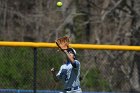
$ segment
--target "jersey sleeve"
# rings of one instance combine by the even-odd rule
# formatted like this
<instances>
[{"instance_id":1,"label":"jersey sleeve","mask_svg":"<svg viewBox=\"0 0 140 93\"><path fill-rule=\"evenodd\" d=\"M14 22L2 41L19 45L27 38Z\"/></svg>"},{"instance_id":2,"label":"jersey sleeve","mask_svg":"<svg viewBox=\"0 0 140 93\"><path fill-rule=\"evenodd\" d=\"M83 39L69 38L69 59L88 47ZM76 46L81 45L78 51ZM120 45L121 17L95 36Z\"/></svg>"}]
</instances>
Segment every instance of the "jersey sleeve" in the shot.
<instances>
[{"instance_id":1,"label":"jersey sleeve","mask_svg":"<svg viewBox=\"0 0 140 93\"><path fill-rule=\"evenodd\" d=\"M72 62L72 66L75 68L79 68L80 64L81 63L77 60L75 60L73 64Z\"/></svg>"},{"instance_id":2,"label":"jersey sleeve","mask_svg":"<svg viewBox=\"0 0 140 93\"><path fill-rule=\"evenodd\" d=\"M57 78L60 79L60 75L62 71L62 66L61 66L57 74L56 75Z\"/></svg>"}]
</instances>

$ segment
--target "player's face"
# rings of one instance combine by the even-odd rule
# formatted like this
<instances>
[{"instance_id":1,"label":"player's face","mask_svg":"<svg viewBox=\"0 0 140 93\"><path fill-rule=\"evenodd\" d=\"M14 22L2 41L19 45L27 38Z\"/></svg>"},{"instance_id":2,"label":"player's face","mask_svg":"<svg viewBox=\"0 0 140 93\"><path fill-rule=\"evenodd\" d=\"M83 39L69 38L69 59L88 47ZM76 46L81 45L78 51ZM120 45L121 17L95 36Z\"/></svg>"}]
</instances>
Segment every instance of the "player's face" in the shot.
<instances>
[{"instance_id":1,"label":"player's face","mask_svg":"<svg viewBox=\"0 0 140 93\"><path fill-rule=\"evenodd\" d=\"M74 58L74 55L70 50L69 55Z\"/></svg>"}]
</instances>

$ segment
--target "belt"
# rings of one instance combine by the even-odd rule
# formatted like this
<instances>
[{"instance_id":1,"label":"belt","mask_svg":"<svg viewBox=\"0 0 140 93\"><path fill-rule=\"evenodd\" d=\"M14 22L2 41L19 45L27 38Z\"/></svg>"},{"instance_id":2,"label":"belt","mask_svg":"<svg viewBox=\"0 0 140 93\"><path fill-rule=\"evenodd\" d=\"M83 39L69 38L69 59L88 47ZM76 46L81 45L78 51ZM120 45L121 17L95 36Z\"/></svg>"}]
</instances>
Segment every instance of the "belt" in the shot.
<instances>
[{"instance_id":1,"label":"belt","mask_svg":"<svg viewBox=\"0 0 140 93\"><path fill-rule=\"evenodd\" d=\"M78 86L76 86L76 87L64 89L66 91L76 90L80 87Z\"/></svg>"}]
</instances>

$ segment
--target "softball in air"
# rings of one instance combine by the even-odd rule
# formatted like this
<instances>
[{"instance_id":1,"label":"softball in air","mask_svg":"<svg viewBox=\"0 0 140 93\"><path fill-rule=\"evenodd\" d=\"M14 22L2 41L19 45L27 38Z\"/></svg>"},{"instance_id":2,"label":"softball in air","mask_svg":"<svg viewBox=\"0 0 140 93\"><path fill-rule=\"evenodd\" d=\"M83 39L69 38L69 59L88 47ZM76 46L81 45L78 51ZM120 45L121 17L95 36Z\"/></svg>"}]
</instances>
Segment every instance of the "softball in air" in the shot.
<instances>
[{"instance_id":1,"label":"softball in air","mask_svg":"<svg viewBox=\"0 0 140 93\"><path fill-rule=\"evenodd\" d=\"M60 7L63 5L62 2L58 1L60 2L57 2L57 6Z\"/></svg>"}]
</instances>

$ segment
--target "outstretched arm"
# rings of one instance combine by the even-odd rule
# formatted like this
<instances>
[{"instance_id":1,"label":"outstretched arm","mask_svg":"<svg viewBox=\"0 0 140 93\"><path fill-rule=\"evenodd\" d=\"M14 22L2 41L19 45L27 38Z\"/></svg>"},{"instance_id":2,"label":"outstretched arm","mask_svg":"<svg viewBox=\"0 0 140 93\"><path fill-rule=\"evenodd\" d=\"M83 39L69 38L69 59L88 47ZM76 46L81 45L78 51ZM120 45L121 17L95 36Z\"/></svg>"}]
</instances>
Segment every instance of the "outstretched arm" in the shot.
<instances>
[{"instance_id":1,"label":"outstretched arm","mask_svg":"<svg viewBox=\"0 0 140 93\"><path fill-rule=\"evenodd\" d=\"M64 52L72 64L74 63L74 58L71 56L70 55L67 51L68 50L64 50Z\"/></svg>"},{"instance_id":2,"label":"outstretched arm","mask_svg":"<svg viewBox=\"0 0 140 93\"><path fill-rule=\"evenodd\" d=\"M56 75L55 69L53 67L51 70L53 77L56 82L60 81L59 80Z\"/></svg>"},{"instance_id":3,"label":"outstretched arm","mask_svg":"<svg viewBox=\"0 0 140 93\"><path fill-rule=\"evenodd\" d=\"M71 63L74 68L79 68L80 63L79 62L79 61L74 59L74 55L73 57L70 53L69 54L67 50L64 50L64 52Z\"/></svg>"}]
</instances>

